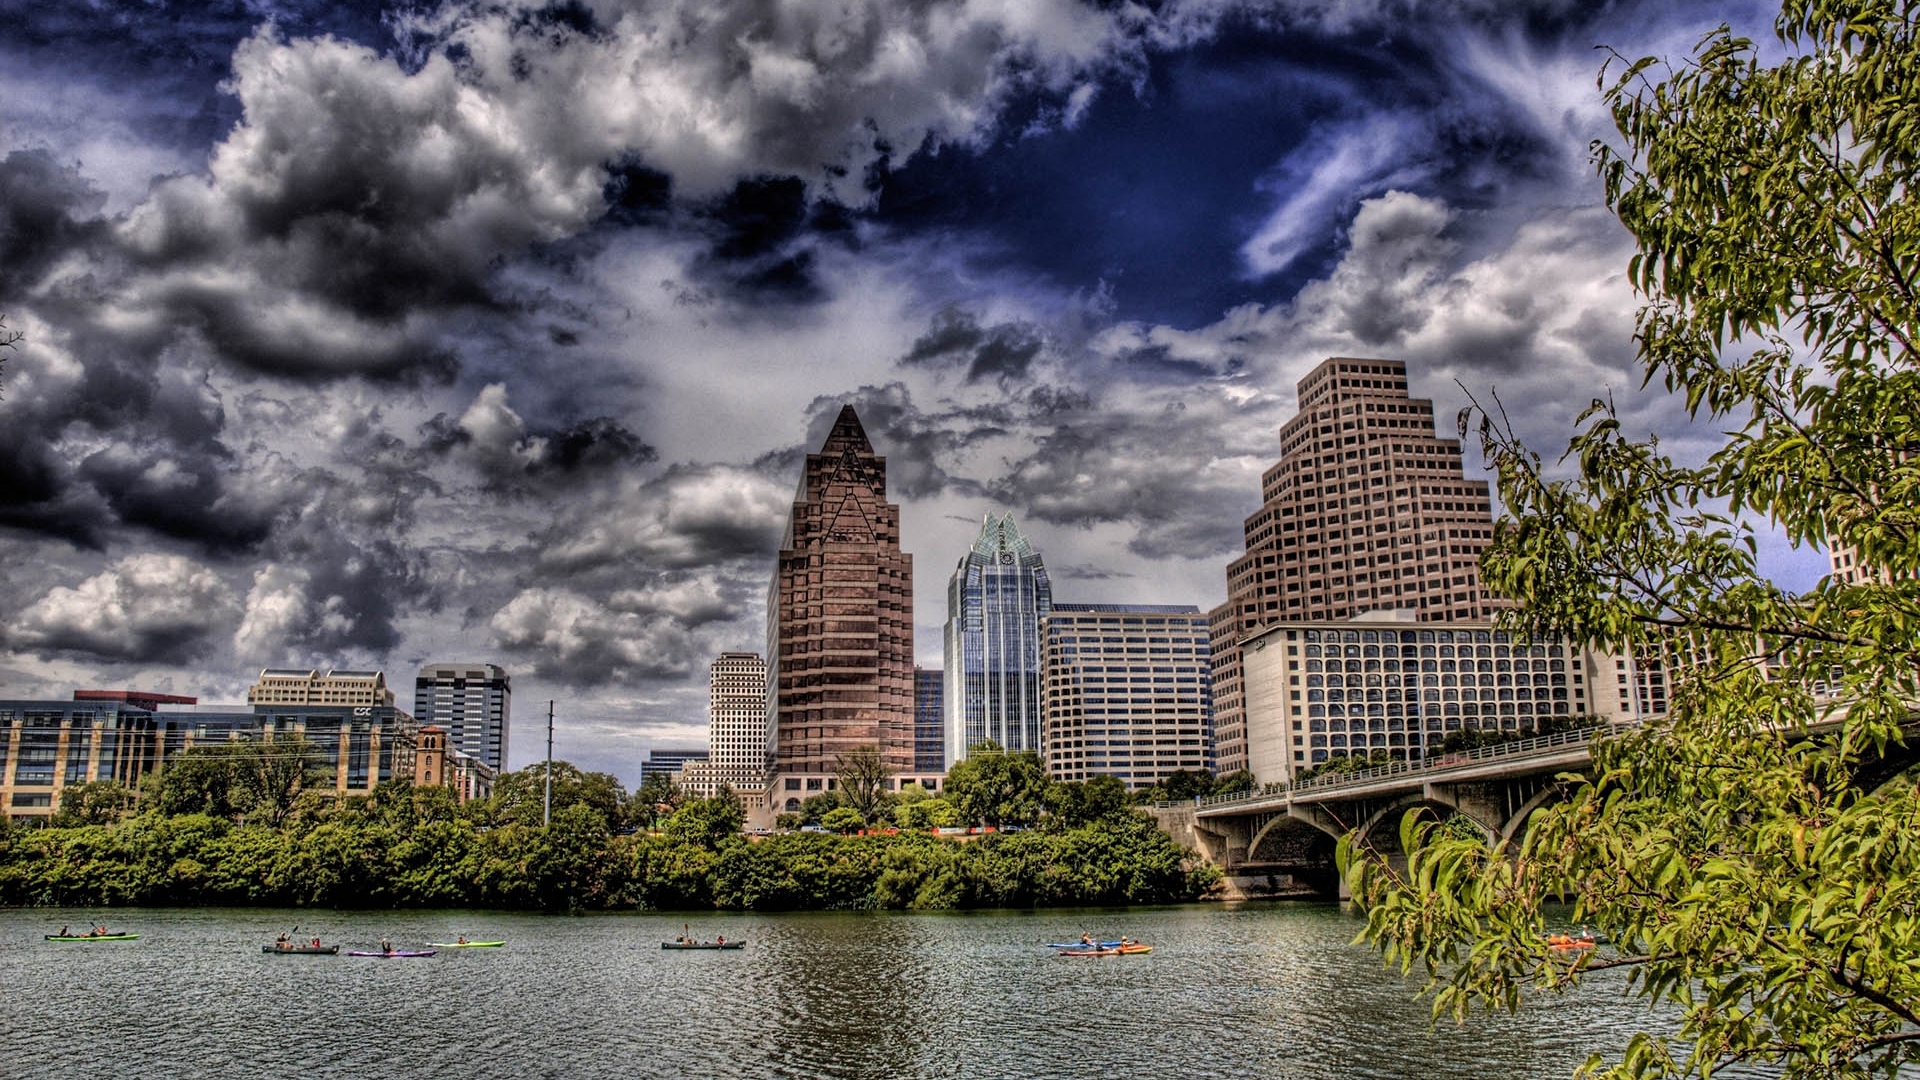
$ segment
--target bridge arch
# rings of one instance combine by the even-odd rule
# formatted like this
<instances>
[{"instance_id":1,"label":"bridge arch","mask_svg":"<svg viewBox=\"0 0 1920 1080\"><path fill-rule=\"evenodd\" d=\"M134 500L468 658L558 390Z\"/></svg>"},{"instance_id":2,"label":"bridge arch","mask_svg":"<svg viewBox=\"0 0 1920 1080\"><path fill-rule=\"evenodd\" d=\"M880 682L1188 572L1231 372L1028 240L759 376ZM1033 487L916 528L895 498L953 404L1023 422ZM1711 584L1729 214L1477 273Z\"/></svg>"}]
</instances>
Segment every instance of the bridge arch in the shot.
<instances>
[{"instance_id":1,"label":"bridge arch","mask_svg":"<svg viewBox=\"0 0 1920 1080\"><path fill-rule=\"evenodd\" d=\"M1516 850L1524 840L1529 819L1534 811L1550 804L1562 801L1570 795L1570 786L1563 783L1547 784L1513 811L1500 830L1498 842L1502 848Z\"/></svg>"},{"instance_id":2,"label":"bridge arch","mask_svg":"<svg viewBox=\"0 0 1920 1080\"><path fill-rule=\"evenodd\" d=\"M1364 847L1384 855L1404 856L1406 852L1400 850L1398 827L1406 812L1418 808L1429 809L1436 821L1443 822L1457 817L1471 824L1489 846L1497 844L1501 838L1498 829L1489 825L1437 791L1429 789L1423 792L1410 793L1379 808L1354 829L1356 847ZM1381 838L1390 838L1390 843L1382 844Z\"/></svg>"}]
</instances>

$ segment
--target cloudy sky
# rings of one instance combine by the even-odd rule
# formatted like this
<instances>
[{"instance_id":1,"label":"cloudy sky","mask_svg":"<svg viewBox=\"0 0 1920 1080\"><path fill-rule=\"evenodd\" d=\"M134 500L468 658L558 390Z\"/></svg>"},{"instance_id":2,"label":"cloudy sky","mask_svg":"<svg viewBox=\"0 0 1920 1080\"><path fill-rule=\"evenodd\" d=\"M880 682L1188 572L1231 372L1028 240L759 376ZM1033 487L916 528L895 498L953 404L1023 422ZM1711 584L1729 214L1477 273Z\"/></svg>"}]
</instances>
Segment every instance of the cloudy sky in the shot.
<instances>
[{"instance_id":1,"label":"cloudy sky","mask_svg":"<svg viewBox=\"0 0 1920 1080\"><path fill-rule=\"evenodd\" d=\"M237 702L261 666L383 666L407 707L419 663L455 659L503 663L516 686L515 768L537 759L546 700L557 700L557 755L634 780L649 747L704 744L706 663L721 650L762 648L765 589L799 467L843 402L854 402L882 454L917 569L917 654L937 666L945 581L987 512L1011 511L1045 556L1060 600L1216 604L1301 374L1331 354L1397 358L1447 418L1468 390L1499 393L1535 445L1556 454L1582 406L1611 390L1631 424L1684 451L1701 442L1668 400L1637 392L1625 234L1600 206L1587 145L1610 130L1594 84L1606 47L1677 57L1721 21L1765 37L1772 13L1758 5L1554 0L1163 0L524 0L328 3L323 0L0 0L0 314L24 337L6 361L0 412L0 697L67 696L74 687L134 687ZM1823 570L1818 554L1773 551L1776 575L1805 585Z\"/></svg>"}]
</instances>

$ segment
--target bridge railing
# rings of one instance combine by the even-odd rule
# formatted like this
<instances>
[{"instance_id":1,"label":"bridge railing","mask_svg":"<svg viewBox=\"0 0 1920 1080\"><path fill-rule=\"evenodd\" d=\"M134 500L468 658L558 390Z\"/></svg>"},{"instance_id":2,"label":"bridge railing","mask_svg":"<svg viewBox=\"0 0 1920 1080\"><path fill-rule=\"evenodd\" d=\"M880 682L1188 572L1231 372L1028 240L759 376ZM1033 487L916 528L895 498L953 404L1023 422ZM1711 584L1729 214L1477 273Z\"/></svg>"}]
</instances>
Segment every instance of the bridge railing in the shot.
<instances>
[{"instance_id":1,"label":"bridge railing","mask_svg":"<svg viewBox=\"0 0 1920 1080\"><path fill-rule=\"evenodd\" d=\"M1354 786L1362 786L1379 780L1407 774L1437 774L1474 765L1492 759L1529 755L1589 743L1603 727L1589 727L1467 750L1414 761L1399 761L1358 771L1327 773L1292 783L1278 782L1265 784L1253 792L1194 798L1195 808L1203 808L1259 802L1281 796L1329 791Z\"/></svg>"}]
</instances>

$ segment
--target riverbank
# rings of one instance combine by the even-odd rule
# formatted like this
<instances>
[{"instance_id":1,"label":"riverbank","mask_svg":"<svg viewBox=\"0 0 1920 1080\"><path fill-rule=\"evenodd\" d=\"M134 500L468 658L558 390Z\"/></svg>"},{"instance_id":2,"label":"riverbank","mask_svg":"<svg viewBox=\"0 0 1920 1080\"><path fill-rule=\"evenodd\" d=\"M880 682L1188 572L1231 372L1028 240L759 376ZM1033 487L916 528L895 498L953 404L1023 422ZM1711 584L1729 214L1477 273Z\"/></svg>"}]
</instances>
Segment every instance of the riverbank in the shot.
<instances>
[{"instance_id":1,"label":"riverbank","mask_svg":"<svg viewBox=\"0 0 1920 1080\"><path fill-rule=\"evenodd\" d=\"M748 840L742 836L619 835L592 813L561 813L549 826L479 825L457 820L346 819L282 831L199 815L142 815L111 826L13 830L0 839L0 904L20 906L174 905L184 906L263 905L354 909L463 907L531 911L661 911L954 910L1185 902L1197 899L1219 880L1216 869L1197 864L1143 813L1117 815L1071 829L1043 829L958 839L911 833L853 836L799 832Z\"/></svg>"}]
</instances>

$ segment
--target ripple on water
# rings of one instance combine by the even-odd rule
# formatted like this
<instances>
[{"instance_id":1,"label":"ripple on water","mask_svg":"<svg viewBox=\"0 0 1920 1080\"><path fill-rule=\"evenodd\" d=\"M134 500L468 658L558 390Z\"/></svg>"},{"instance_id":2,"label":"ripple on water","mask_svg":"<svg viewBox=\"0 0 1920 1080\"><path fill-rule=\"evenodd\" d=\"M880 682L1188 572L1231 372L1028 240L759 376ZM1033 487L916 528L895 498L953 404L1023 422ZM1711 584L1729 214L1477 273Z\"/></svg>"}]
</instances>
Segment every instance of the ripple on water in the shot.
<instances>
[{"instance_id":1,"label":"ripple on water","mask_svg":"<svg viewBox=\"0 0 1920 1080\"><path fill-rule=\"evenodd\" d=\"M1601 981L1521 1015L1430 1027L1428 1004L1368 951L1348 945L1358 923L1330 905L1233 908L1210 906L1055 913L543 917L501 913L116 910L109 923L142 933L136 942L61 945L40 940L49 930L99 917L99 911L0 911L0 1076L38 1078L254 1077L615 1080L680 1077L983 1080L1113 1080L1142 1075L1290 1080L1440 1076L1455 1080L1566 1076L1591 1051L1617 1045L1647 1014ZM458 935L509 940L504 949L448 950L420 960L262 955L258 946L296 923L302 935L369 949L384 937L406 947ZM1076 939L1083 930L1104 938L1124 934L1153 944L1149 956L1061 959L1041 943ZM740 952L674 952L657 948L689 921L697 935L749 939Z\"/></svg>"}]
</instances>

